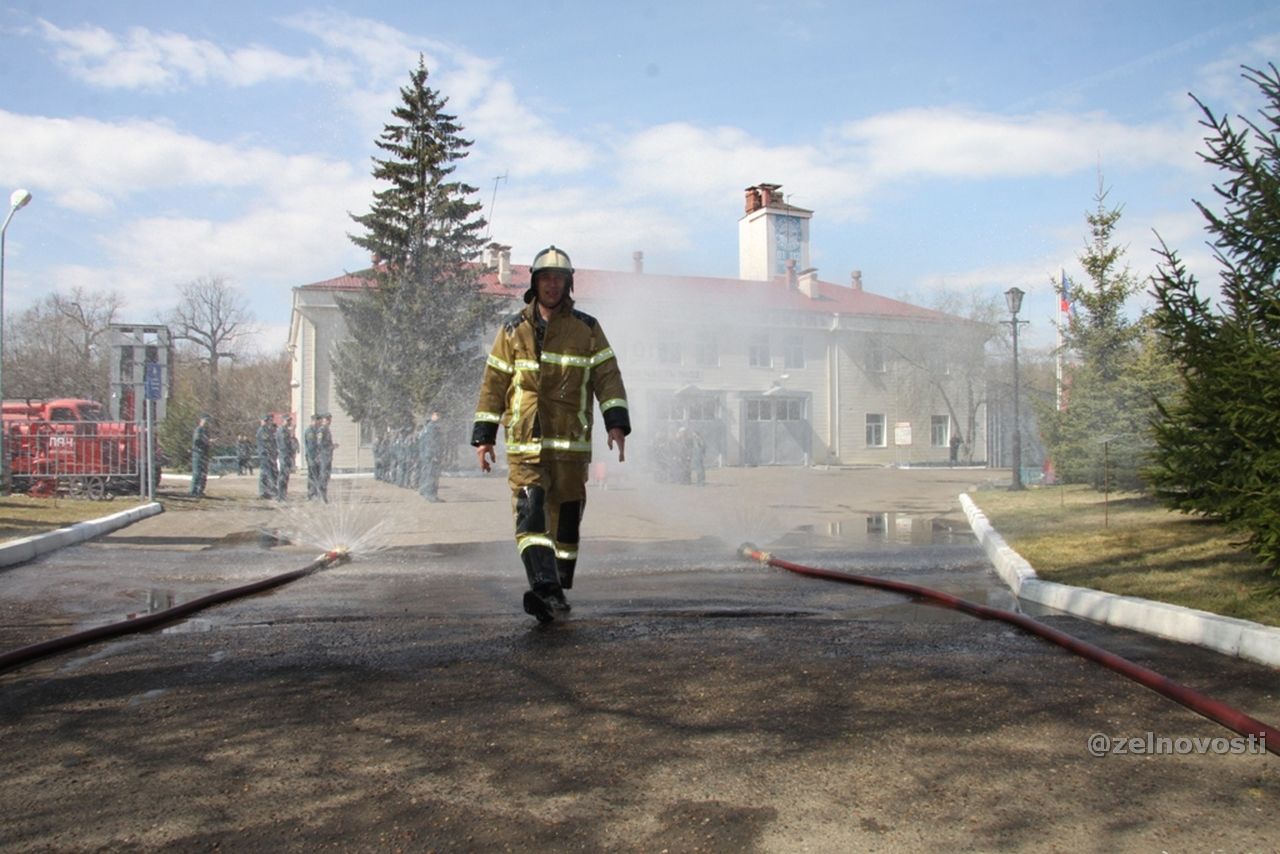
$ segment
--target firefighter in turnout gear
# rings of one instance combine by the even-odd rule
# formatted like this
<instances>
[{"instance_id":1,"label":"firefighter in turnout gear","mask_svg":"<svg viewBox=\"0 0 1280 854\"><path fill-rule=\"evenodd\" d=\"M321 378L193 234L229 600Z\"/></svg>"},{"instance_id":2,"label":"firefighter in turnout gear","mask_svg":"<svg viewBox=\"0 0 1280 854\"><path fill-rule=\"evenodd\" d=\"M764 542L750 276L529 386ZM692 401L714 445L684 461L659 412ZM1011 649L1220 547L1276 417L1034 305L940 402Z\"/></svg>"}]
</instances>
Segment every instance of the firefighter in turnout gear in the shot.
<instances>
[{"instance_id":1,"label":"firefighter in turnout gear","mask_svg":"<svg viewBox=\"0 0 1280 854\"><path fill-rule=\"evenodd\" d=\"M611 448L617 447L619 463L625 460L625 439L631 429L624 385L617 361L598 320L572 307L573 268L566 252L553 246L539 252L530 268L531 284L523 299L529 305L503 322L487 360L471 439L483 472L491 471L499 424L504 428L517 546L531 589L524 594L524 610L543 623L570 609L563 591L572 587L591 451L593 397L598 401Z\"/></svg>"}]
</instances>

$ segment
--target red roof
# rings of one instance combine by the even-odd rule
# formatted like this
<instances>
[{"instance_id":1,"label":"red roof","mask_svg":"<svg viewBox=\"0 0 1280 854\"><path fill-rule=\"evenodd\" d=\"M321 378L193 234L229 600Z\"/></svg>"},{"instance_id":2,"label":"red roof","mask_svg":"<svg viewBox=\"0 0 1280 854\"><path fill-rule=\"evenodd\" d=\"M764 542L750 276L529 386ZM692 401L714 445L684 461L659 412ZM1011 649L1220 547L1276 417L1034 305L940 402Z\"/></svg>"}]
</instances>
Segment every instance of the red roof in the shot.
<instances>
[{"instance_id":1,"label":"red roof","mask_svg":"<svg viewBox=\"0 0 1280 854\"><path fill-rule=\"evenodd\" d=\"M574 275L574 298L580 300L607 301L615 289L630 295L644 290L658 296L667 293L684 301L704 299L707 303L723 305L727 300L754 302L773 310L956 321L962 318L849 287L818 280L814 299L795 288L789 288L782 276L768 281L705 277L676 276L584 269L577 269ZM496 272L488 272L481 277L483 292L519 300L528 288L529 270L528 265L511 265L511 286L500 285ZM368 270L301 286L301 289L355 292L369 288Z\"/></svg>"}]
</instances>

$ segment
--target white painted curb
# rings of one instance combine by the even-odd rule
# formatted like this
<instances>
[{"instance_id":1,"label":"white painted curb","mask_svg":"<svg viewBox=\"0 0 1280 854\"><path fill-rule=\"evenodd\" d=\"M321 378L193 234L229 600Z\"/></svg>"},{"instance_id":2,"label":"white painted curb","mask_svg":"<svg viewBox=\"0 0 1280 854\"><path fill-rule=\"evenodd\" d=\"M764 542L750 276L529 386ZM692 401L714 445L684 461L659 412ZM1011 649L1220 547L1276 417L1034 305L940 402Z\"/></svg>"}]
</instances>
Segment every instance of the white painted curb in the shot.
<instances>
[{"instance_id":1,"label":"white painted curb","mask_svg":"<svg viewBox=\"0 0 1280 854\"><path fill-rule=\"evenodd\" d=\"M126 526L144 518L158 514L163 511L163 506L156 501L96 519L81 522L43 534L39 534L0 544L0 567L9 566L31 560L38 556L65 546L77 544Z\"/></svg>"},{"instance_id":2,"label":"white painted curb","mask_svg":"<svg viewBox=\"0 0 1280 854\"><path fill-rule=\"evenodd\" d=\"M966 493L958 496L973 531L998 574L1018 598L1100 623L1138 631L1167 639L1196 645L1274 667L1280 667L1280 629L1244 620L1226 617L1194 609L1041 580L1027 561L1006 543Z\"/></svg>"}]
</instances>

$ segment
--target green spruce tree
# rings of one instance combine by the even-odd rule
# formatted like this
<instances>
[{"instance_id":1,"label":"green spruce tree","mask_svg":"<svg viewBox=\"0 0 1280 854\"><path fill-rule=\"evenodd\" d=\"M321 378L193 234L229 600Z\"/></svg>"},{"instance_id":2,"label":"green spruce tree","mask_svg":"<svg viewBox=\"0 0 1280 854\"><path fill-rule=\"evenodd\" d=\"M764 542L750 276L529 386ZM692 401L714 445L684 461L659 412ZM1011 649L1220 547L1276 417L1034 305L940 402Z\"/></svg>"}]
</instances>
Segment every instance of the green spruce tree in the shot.
<instances>
[{"instance_id":1,"label":"green spruce tree","mask_svg":"<svg viewBox=\"0 0 1280 854\"><path fill-rule=\"evenodd\" d=\"M1254 553L1280 575L1280 285L1277 281L1280 259L1280 76L1273 64L1267 72L1245 67L1243 76L1258 87L1265 100L1258 122L1240 116L1240 129L1195 98L1202 112L1208 152L1201 157L1227 174L1225 182L1214 186L1221 211L1198 201L1220 269L1221 300L1215 309L1174 251L1161 241L1162 262L1152 284L1157 303L1154 320L1180 373L1183 394L1166 406L1156 432L1156 451L1149 475L1160 497L1177 510L1220 519L1245 534Z\"/></svg>"},{"instance_id":2,"label":"green spruce tree","mask_svg":"<svg viewBox=\"0 0 1280 854\"><path fill-rule=\"evenodd\" d=\"M373 267L365 274L370 288L357 297L339 301L350 337L338 346L334 366L338 398L351 417L379 429L385 425L400 428L436 409L457 414L466 406L482 365L481 336L490 316L489 302L481 295L479 256L485 222L478 214L483 204L471 200L477 189L451 178L458 161L465 157L471 142L463 138L455 116L444 112L448 100L427 85L428 72L421 58L377 144L386 158L374 158L373 177L387 185L375 193L370 212L352 217L364 230L350 238L371 254Z\"/></svg>"},{"instance_id":3,"label":"green spruce tree","mask_svg":"<svg viewBox=\"0 0 1280 854\"><path fill-rule=\"evenodd\" d=\"M1068 278L1065 291L1074 309L1063 332L1064 346L1069 354L1064 408L1059 410L1049 401L1037 405L1044 441L1061 481L1090 484L1095 488L1141 489L1140 468L1150 445L1150 423L1156 412L1155 399L1168 379L1151 372L1159 366L1143 356L1144 322L1128 320L1124 307L1141 286L1124 261L1125 249L1113 240L1123 209L1107 206L1107 192L1099 175L1094 211L1086 216L1091 237L1079 259L1089 280L1082 284Z\"/></svg>"}]
</instances>

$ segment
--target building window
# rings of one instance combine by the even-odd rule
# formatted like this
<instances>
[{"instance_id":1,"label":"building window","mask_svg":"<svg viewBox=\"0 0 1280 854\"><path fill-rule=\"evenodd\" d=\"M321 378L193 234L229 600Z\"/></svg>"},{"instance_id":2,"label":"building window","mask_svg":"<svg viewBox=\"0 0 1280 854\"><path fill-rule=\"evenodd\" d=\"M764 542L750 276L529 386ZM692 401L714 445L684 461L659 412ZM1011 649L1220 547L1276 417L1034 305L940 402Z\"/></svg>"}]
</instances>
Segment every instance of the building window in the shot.
<instances>
[{"instance_id":1,"label":"building window","mask_svg":"<svg viewBox=\"0 0 1280 854\"><path fill-rule=\"evenodd\" d=\"M883 343L875 339L871 339L867 341L866 358L866 370L870 373L884 373L886 370L886 364Z\"/></svg>"},{"instance_id":2,"label":"building window","mask_svg":"<svg viewBox=\"0 0 1280 854\"><path fill-rule=\"evenodd\" d=\"M748 345L749 365L753 367L771 367L771 361L769 349L769 337L767 333L754 333L750 336Z\"/></svg>"},{"instance_id":3,"label":"building window","mask_svg":"<svg viewBox=\"0 0 1280 854\"><path fill-rule=\"evenodd\" d=\"M755 399L747 401L747 411L746 416L748 421L785 421L800 422L804 420L805 407L803 398L775 398L773 399Z\"/></svg>"},{"instance_id":4,"label":"building window","mask_svg":"<svg viewBox=\"0 0 1280 854\"><path fill-rule=\"evenodd\" d=\"M790 369L804 368L804 349L802 336L798 334L793 334L786 337L784 344L784 367Z\"/></svg>"},{"instance_id":5,"label":"building window","mask_svg":"<svg viewBox=\"0 0 1280 854\"><path fill-rule=\"evenodd\" d=\"M866 445L869 447L885 447L886 443L885 428L885 414L866 414Z\"/></svg>"},{"instance_id":6,"label":"building window","mask_svg":"<svg viewBox=\"0 0 1280 854\"><path fill-rule=\"evenodd\" d=\"M931 418L931 445L934 447L948 447L950 442L950 417L946 415L933 415Z\"/></svg>"},{"instance_id":7,"label":"building window","mask_svg":"<svg viewBox=\"0 0 1280 854\"><path fill-rule=\"evenodd\" d=\"M705 393L689 393L677 396L669 392L658 392L650 399L655 420L664 421L713 421L717 419L719 399L717 395Z\"/></svg>"},{"instance_id":8,"label":"building window","mask_svg":"<svg viewBox=\"0 0 1280 854\"><path fill-rule=\"evenodd\" d=\"M698 338L696 345L696 351L695 355L697 366L702 367L719 367L719 360L717 339L714 333L707 333Z\"/></svg>"},{"instance_id":9,"label":"building window","mask_svg":"<svg viewBox=\"0 0 1280 854\"><path fill-rule=\"evenodd\" d=\"M657 345L657 360L659 364L670 365L677 365L681 364L681 350L679 341L660 341Z\"/></svg>"},{"instance_id":10,"label":"building window","mask_svg":"<svg viewBox=\"0 0 1280 854\"><path fill-rule=\"evenodd\" d=\"M718 398L714 395L694 395L687 398L685 402L685 412L686 420L695 421L712 421L717 418L718 404Z\"/></svg>"}]
</instances>

